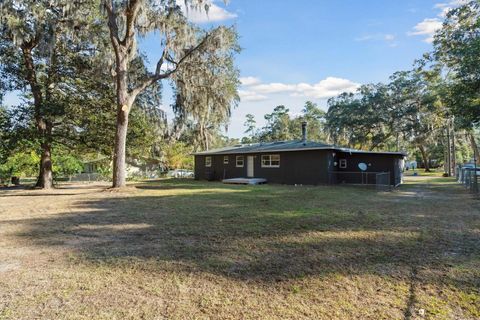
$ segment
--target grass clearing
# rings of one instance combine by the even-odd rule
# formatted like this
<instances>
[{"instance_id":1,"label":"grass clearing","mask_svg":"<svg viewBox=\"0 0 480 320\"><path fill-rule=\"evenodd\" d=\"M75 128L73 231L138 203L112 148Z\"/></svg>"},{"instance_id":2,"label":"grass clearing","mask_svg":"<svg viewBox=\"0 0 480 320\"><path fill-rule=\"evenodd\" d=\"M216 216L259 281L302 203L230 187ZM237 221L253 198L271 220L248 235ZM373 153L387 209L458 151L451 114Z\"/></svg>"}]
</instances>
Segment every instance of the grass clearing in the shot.
<instances>
[{"instance_id":1,"label":"grass clearing","mask_svg":"<svg viewBox=\"0 0 480 320\"><path fill-rule=\"evenodd\" d=\"M63 319L260 319L479 319L480 313L480 201L474 199L450 178L430 176L408 177L407 183L391 193L353 187L301 187L272 185L252 186L236 186L186 180L163 180L136 184L124 192L109 192L101 185L65 186L49 192L34 190L0 190L0 319L58 318Z\"/></svg>"}]
</instances>

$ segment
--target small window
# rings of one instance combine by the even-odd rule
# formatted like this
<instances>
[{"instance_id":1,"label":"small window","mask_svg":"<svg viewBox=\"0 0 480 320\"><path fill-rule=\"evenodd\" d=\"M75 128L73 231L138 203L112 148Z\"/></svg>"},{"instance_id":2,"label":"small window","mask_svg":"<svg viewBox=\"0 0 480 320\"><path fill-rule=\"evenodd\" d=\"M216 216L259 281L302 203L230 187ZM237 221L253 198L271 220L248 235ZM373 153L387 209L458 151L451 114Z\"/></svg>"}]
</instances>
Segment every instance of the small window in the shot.
<instances>
[{"instance_id":1,"label":"small window","mask_svg":"<svg viewBox=\"0 0 480 320\"><path fill-rule=\"evenodd\" d=\"M273 167L277 168L280 167L280 155L276 154L278 155L273 154L275 155L262 155L261 160L262 158L261 165L263 167Z\"/></svg>"},{"instance_id":2,"label":"small window","mask_svg":"<svg viewBox=\"0 0 480 320\"><path fill-rule=\"evenodd\" d=\"M339 162L339 167L342 168L347 168L347 160L345 159L340 159Z\"/></svg>"},{"instance_id":3,"label":"small window","mask_svg":"<svg viewBox=\"0 0 480 320\"><path fill-rule=\"evenodd\" d=\"M212 161L211 157L210 156L206 156L208 157L205 157L205 166L207 167L211 167Z\"/></svg>"},{"instance_id":4,"label":"small window","mask_svg":"<svg viewBox=\"0 0 480 320\"><path fill-rule=\"evenodd\" d=\"M229 157L228 156L224 156L223 162L225 165L229 163Z\"/></svg>"},{"instance_id":5,"label":"small window","mask_svg":"<svg viewBox=\"0 0 480 320\"><path fill-rule=\"evenodd\" d=\"M236 156L236 167L243 167L244 165L244 156Z\"/></svg>"}]
</instances>

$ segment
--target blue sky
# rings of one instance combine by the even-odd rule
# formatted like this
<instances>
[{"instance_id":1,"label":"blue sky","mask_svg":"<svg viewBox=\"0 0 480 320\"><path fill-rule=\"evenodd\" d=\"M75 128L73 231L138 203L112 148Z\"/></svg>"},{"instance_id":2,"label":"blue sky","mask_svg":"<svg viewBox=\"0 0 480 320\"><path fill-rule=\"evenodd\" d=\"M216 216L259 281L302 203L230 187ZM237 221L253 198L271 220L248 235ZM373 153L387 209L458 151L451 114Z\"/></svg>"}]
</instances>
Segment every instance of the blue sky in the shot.
<instances>
[{"instance_id":1,"label":"blue sky","mask_svg":"<svg viewBox=\"0 0 480 320\"><path fill-rule=\"evenodd\" d=\"M293 115L298 114L307 100L313 101L325 108L327 99L343 91L354 90L359 84L386 81L393 72L410 68L415 59L431 49L431 35L441 24L445 10L456 5L460 1L442 0L342 0L337 1L311 0L280 1L276 0L231 0L226 6L220 1L214 1L215 11L207 21L197 13L190 19L207 25L219 23L236 24L240 37L240 44L243 49L236 59L243 84L240 89L241 101L239 106L234 110L228 132L229 137L241 137L244 130L243 125L246 113L254 114L259 126L263 125L263 115L272 111L275 106L285 104Z\"/></svg>"},{"instance_id":2,"label":"blue sky","mask_svg":"<svg viewBox=\"0 0 480 320\"><path fill-rule=\"evenodd\" d=\"M327 99L344 91L353 91L359 84L384 81L395 71L409 69L415 59L431 49L431 36L440 25L445 11L458 4L461 0L310 0L232 0L226 5L221 0L213 0L208 16L202 13L190 11L189 19L207 28L220 24L236 25L239 34L242 51L237 57L237 66L240 70L242 85L240 89L241 102L234 111L227 134L231 137L243 136L245 115L251 113L255 115L258 125L263 126L263 115L272 111L275 106L282 104L288 107L292 115L299 114L306 100L310 100L325 108ZM140 42L140 48L145 51L151 62L155 62L161 51L156 36L150 36ZM171 91L165 85L164 108L172 116L169 106L171 102ZM13 94L7 96L6 103L15 104L18 100Z\"/></svg>"}]
</instances>

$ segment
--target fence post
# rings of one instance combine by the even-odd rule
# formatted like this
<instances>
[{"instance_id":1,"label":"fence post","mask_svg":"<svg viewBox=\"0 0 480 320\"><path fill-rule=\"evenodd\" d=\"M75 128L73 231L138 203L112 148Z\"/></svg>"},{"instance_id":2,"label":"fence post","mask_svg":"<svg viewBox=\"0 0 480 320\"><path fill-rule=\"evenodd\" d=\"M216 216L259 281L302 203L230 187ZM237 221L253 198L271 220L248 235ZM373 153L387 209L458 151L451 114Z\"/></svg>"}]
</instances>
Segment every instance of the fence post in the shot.
<instances>
[{"instance_id":1,"label":"fence post","mask_svg":"<svg viewBox=\"0 0 480 320\"><path fill-rule=\"evenodd\" d=\"M478 193L479 192L478 187L478 178L476 170L473 173L473 187L472 191L475 193Z\"/></svg>"}]
</instances>

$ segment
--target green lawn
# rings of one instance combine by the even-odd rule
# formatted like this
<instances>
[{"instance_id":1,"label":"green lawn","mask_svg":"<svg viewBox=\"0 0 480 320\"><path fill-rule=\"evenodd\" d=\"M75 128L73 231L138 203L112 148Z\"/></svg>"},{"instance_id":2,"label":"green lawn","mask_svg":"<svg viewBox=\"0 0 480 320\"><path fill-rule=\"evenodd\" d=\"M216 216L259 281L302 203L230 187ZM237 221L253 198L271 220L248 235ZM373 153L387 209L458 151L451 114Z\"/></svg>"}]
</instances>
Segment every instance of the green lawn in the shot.
<instances>
[{"instance_id":1,"label":"green lawn","mask_svg":"<svg viewBox=\"0 0 480 320\"><path fill-rule=\"evenodd\" d=\"M51 192L28 190L0 190L0 319L211 319L480 319L480 202L451 179L429 176L409 177L407 183L393 192L383 192L355 187L301 187L272 185L254 186L235 186L185 180L163 180L136 184L120 192L112 192L99 185L64 186Z\"/></svg>"}]
</instances>

